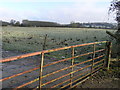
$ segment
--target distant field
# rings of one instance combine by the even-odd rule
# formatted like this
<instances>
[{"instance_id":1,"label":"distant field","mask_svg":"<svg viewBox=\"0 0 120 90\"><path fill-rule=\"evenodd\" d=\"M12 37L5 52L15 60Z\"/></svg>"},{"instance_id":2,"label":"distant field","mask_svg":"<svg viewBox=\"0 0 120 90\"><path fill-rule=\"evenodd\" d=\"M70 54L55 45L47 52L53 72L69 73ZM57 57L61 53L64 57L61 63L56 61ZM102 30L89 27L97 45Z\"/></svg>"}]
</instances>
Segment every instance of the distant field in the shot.
<instances>
[{"instance_id":1,"label":"distant field","mask_svg":"<svg viewBox=\"0 0 120 90\"><path fill-rule=\"evenodd\" d=\"M6 50L14 50L27 52L32 51L38 51L43 49L44 40L45 36L45 34L47 34L46 49L49 49L61 47L72 45L84 43L94 42L99 41L109 40L109 36L106 34L106 30L104 29L97 29L79 28L61 28L43 27L3 27L2 30L3 31L2 33L3 49ZM109 31L113 32L115 31L111 30Z\"/></svg>"},{"instance_id":2,"label":"distant field","mask_svg":"<svg viewBox=\"0 0 120 90\"><path fill-rule=\"evenodd\" d=\"M2 46L4 50L11 51L18 51L26 53L28 52L32 52L39 51L43 50L43 47L46 33L48 36L47 35L46 45L46 49L50 49L62 47L73 45L86 43L93 42L109 40L110 39L108 35L106 34L106 30L104 29L98 29L80 28L61 28L43 27L3 27L2 31ZM46 55L47 57L56 60L71 57L71 49L67 49L69 50L63 50L51 53ZM93 51L93 46L84 46L86 47L81 47L75 48L75 55L78 55L92 51ZM86 58L86 56L80 57L75 60L75 62L78 62L80 60L85 60L89 57L91 57L91 55L87 56ZM98 45L96 48L96 50L103 48L104 48L104 45ZM113 32L115 31L111 30L109 31Z\"/></svg>"}]
</instances>

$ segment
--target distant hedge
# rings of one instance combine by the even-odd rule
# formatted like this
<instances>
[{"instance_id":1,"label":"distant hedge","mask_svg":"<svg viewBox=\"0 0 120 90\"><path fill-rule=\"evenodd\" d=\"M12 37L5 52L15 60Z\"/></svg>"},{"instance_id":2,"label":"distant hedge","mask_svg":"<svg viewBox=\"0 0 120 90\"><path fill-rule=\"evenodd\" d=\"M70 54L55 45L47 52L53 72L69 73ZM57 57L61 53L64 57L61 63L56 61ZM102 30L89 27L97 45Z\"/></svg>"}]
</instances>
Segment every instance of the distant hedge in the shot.
<instances>
[{"instance_id":1,"label":"distant hedge","mask_svg":"<svg viewBox=\"0 0 120 90\"><path fill-rule=\"evenodd\" d=\"M57 27L62 25L59 24L54 22L50 22L40 21L33 21L23 20L21 24L22 26L26 26L31 27L29 26L34 27Z\"/></svg>"}]
</instances>

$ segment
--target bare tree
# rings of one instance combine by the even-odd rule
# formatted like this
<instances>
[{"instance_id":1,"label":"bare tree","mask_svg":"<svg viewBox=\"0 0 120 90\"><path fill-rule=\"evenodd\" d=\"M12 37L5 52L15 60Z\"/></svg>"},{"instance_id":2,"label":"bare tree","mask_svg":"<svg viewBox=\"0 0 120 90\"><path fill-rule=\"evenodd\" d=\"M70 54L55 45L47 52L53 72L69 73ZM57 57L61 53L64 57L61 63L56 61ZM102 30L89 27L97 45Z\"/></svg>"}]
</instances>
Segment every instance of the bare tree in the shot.
<instances>
[{"instance_id":1,"label":"bare tree","mask_svg":"<svg viewBox=\"0 0 120 90\"><path fill-rule=\"evenodd\" d=\"M16 21L14 25L16 26L20 26L20 22L18 21Z\"/></svg>"},{"instance_id":2,"label":"bare tree","mask_svg":"<svg viewBox=\"0 0 120 90\"><path fill-rule=\"evenodd\" d=\"M10 25L14 25L16 22L16 20L11 19L10 21Z\"/></svg>"},{"instance_id":3,"label":"bare tree","mask_svg":"<svg viewBox=\"0 0 120 90\"><path fill-rule=\"evenodd\" d=\"M109 10L109 13L111 13L115 12L116 16L115 20L116 20L118 25L118 29L117 30L114 34L108 31L105 32L108 34L116 40L117 46L117 55L119 60L120 58L120 0L113 0L111 3Z\"/></svg>"}]
</instances>

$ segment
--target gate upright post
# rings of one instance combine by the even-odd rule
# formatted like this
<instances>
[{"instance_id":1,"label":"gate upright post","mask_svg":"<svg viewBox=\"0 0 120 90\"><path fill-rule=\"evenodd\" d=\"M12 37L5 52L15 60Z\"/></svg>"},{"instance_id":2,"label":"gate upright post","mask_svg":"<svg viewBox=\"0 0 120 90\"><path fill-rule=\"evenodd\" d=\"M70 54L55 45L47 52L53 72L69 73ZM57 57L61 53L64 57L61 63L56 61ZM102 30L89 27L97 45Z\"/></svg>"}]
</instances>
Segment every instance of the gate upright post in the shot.
<instances>
[{"instance_id":1,"label":"gate upright post","mask_svg":"<svg viewBox=\"0 0 120 90\"><path fill-rule=\"evenodd\" d=\"M70 76L71 80L70 81L71 85L69 86L72 87L72 80L73 74L72 73L74 70L73 66L72 69ZM74 57L74 47L72 47L72 57ZM71 62L72 65L74 65L74 59L72 59Z\"/></svg>"},{"instance_id":2,"label":"gate upright post","mask_svg":"<svg viewBox=\"0 0 120 90\"><path fill-rule=\"evenodd\" d=\"M107 70L109 70L110 60L111 56L111 52L112 44L113 43L109 42L107 44L107 49L106 60L106 64Z\"/></svg>"},{"instance_id":3,"label":"gate upright post","mask_svg":"<svg viewBox=\"0 0 120 90\"><path fill-rule=\"evenodd\" d=\"M44 53L42 53L42 57L40 67L40 71L39 84L39 89L41 90L42 86L42 75L43 69L44 57Z\"/></svg>"},{"instance_id":4,"label":"gate upright post","mask_svg":"<svg viewBox=\"0 0 120 90\"><path fill-rule=\"evenodd\" d=\"M93 51L92 62L91 73L91 77L92 75L94 64L95 53L95 49L96 47L94 43L93 46Z\"/></svg>"}]
</instances>

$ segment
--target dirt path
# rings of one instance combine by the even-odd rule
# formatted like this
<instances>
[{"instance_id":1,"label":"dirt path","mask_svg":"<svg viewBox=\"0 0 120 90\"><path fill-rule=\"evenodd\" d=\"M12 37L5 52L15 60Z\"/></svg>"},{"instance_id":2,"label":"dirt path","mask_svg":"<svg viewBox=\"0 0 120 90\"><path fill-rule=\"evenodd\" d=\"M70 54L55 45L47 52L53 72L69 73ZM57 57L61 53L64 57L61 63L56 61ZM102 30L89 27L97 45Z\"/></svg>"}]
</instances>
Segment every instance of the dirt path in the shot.
<instances>
[{"instance_id":1,"label":"dirt path","mask_svg":"<svg viewBox=\"0 0 120 90\"><path fill-rule=\"evenodd\" d=\"M27 70L34 68L39 65L37 65L37 60L39 60L35 57L31 57L29 58L21 59L19 60L6 63L3 63L2 66L2 77L4 78L10 76L14 74L20 73ZM29 77L29 78L36 77L37 74L38 76L37 72L34 72L34 74L28 73L29 74L24 74L24 75L13 78L5 81L3 81L2 86L4 88L13 88L17 86L18 86L17 83L18 82L22 82L23 84L23 80L24 80ZM24 53L18 52L13 51L15 52L12 51L2 51L2 57L4 58L8 57L15 56L23 54Z\"/></svg>"},{"instance_id":2,"label":"dirt path","mask_svg":"<svg viewBox=\"0 0 120 90\"><path fill-rule=\"evenodd\" d=\"M107 72L103 70L97 74L93 77L81 84L76 88L120 88L120 71L119 69L115 69L114 71L114 67L113 65L120 63L120 62L115 62L111 64L111 69L110 71L106 73ZM41 59L40 60L39 56L34 56L36 57L31 57L14 61L7 63L3 63L2 66L2 76L3 78L15 74L28 70L33 68L38 67ZM12 79L7 80L9 81L5 81L2 83L2 87L5 88L14 88L24 83L32 80L36 78L38 78L39 74L39 70L35 71L34 71L30 73L24 74L21 76L16 77ZM48 68L44 68L44 72L45 71L43 74L44 75L51 72L58 70L62 68L68 67L71 65L67 63L67 64L60 63L56 65L52 65L54 66ZM61 75L69 73L72 70L68 69L70 70L66 70L60 73L55 74L50 77L43 79L43 82L49 81L53 79L61 76ZM7 51L3 51L2 54L2 56L3 58L13 56L24 54L20 52ZM31 84L25 87L26 88L34 88L34 87L39 85L39 82L38 82ZM55 82L55 83L59 83L65 80L66 79L70 78L70 76L68 76L68 77L60 79L60 80ZM50 61L47 57L46 61L46 65L47 63L51 63L54 61ZM46 85L47 88L55 84L53 83L49 85ZM82 67L76 67L77 69ZM62 86L64 85L60 85L60 87Z\"/></svg>"},{"instance_id":3,"label":"dirt path","mask_svg":"<svg viewBox=\"0 0 120 90\"><path fill-rule=\"evenodd\" d=\"M2 76L3 78L16 74L23 72L27 70L35 68L40 66L40 60L41 60L40 56L33 56L35 57L30 57L22 59L17 60L15 61L4 63L2 65ZM3 80L2 87L5 88L14 88L25 83L30 81L39 77L39 69L36 71L34 71L30 73L24 74L20 76L4 81ZM44 68L43 71L43 75L45 75L52 72L59 70L63 68L69 67L71 64L68 62L64 63L60 63L50 66ZM43 83L45 83L52 80L53 79L60 77L63 75L64 75L71 72L71 69L67 69L67 70L62 71L58 73L54 74L49 77L49 75L47 78L43 78ZM3 58L13 56L19 55L24 54L20 52L4 51L3 51ZM56 84L56 83L60 83L70 78L70 75L67 75L69 76L59 79L61 80L54 81L54 83L49 84L44 87L44 86L42 87L46 88L47 86L47 88ZM39 82L38 81L34 83L26 86L23 88L33 88L39 85ZM54 61L55 60L50 60L49 57L46 57L44 64L53 63ZM73 69L77 69L81 68L81 66L77 66ZM63 83L62 85L58 86L60 87L64 85ZM76 75L79 73L75 73ZM64 84L70 83L68 82Z\"/></svg>"},{"instance_id":4,"label":"dirt path","mask_svg":"<svg viewBox=\"0 0 120 90\"><path fill-rule=\"evenodd\" d=\"M105 88L113 88L120 89L120 61L111 61L110 68L110 69L111 70L107 71L104 69L103 69L97 74L92 77L88 80L83 83L76 88L102 88L100 89Z\"/></svg>"}]
</instances>

